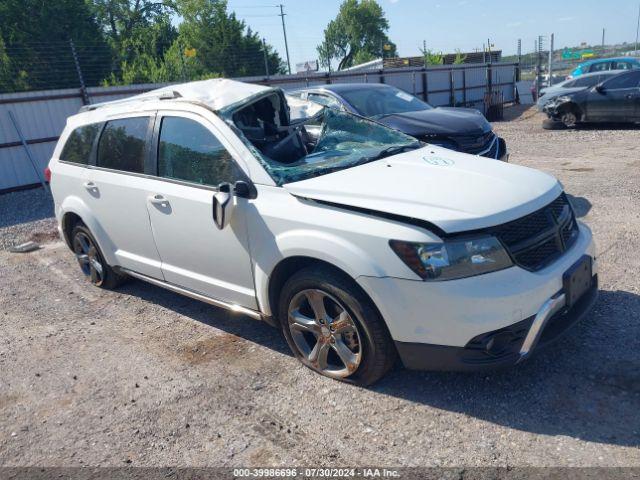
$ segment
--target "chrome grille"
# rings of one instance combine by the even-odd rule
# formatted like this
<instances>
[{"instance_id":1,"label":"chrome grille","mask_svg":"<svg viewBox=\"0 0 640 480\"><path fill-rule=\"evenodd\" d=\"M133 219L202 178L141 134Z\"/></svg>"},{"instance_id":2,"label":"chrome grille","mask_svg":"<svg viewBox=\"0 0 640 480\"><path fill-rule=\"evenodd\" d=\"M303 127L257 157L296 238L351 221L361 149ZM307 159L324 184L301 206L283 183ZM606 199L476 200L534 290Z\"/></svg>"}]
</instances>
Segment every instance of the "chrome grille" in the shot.
<instances>
[{"instance_id":1,"label":"chrome grille","mask_svg":"<svg viewBox=\"0 0 640 480\"><path fill-rule=\"evenodd\" d=\"M459 146L459 150L471 154L481 154L491 147L496 135L491 131L484 134L472 136L459 136L453 137Z\"/></svg>"}]
</instances>

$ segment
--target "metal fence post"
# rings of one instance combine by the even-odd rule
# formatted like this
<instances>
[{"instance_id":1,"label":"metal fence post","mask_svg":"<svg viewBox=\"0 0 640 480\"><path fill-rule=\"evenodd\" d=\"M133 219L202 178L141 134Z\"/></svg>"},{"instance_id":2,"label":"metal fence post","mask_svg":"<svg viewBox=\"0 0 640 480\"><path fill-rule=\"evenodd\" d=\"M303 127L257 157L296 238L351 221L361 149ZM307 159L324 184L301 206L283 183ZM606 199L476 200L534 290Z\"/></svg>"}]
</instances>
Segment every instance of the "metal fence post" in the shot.
<instances>
[{"instance_id":1,"label":"metal fence post","mask_svg":"<svg viewBox=\"0 0 640 480\"><path fill-rule=\"evenodd\" d=\"M423 100L428 103L428 84L427 73L426 68L422 68L422 82L423 96Z\"/></svg>"},{"instance_id":2,"label":"metal fence post","mask_svg":"<svg viewBox=\"0 0 640 480\"><path fill-rule=\"evenodd\" d=\"M450 106L455 106L455 99L454 78L454 73L452 68L450 71L449 69L449 76L450 86L449 91L450 99Z\"/></svg>"},{"instance_id":3,"label":"metal fence post","mask_svg":"<svg viewBox=\"0 0 640 480\"><path fill-rule=\"evenodd\" d=\"M36 161L32 154L31 150L20 128L20 127L11 110L8 110L8 114L11 121L19 137L26 154L40 183L45 191L49 192L49 191L42 173L37 166Z\"/></svg>"},{"instance_id":4,"label":"metal fence post","mask_svg":"<svg viewBox=\"0 0 640 480\"><path fill-rule=\"evenodd\" d=\"M463 65L462 70L462 74L463 94L463 103L466 108L467 105L467 90L466 73L467 69Z\"/></svg>"},{"instance_id":5,"label":"metal fence post","mask_svg":"<svg viewBox=\"0 0 640 480\"><path fill-rule=\"evenodd\" d=\"M77 73L80 84L80 92L82 97L83 105L86 105L90 103L83 76L79 61L73 40L70 37L69 41L70 47Z\"/></svg>"}]
</instances>

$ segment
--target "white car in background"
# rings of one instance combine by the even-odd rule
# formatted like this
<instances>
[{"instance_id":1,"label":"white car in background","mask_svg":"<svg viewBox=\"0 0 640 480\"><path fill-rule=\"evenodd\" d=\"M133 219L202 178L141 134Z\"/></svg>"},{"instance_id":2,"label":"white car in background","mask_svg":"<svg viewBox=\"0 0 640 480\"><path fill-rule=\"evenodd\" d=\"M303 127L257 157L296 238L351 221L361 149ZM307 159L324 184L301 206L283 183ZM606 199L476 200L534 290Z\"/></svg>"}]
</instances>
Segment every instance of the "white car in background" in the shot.
<instances>
[{"instance_id":1,"label":"white car in background","mask_svg":"<svg viewBox=\"0 0 640 480\"><path fill-rule=\"evenodd\" d=\"M571 93L594 87L612 76L620 74L621 70L606 70L582 75L578 77L565 80L552 86L541 89L539 95L537 102L537 109L542 112L546 104L558 97Z\"/></svg>"},{"instance_id":2,"label":"white car in background","mask_svg":"<svg viewBox=\"0 0 640 480\"><path fill-rule=\"evenodd\" d=\"M280 89L217 79L172 86L125 100L87 107L70 118L50 161L51 184L60 232L75 254L81 269L94 285L112 289L129 276L269 323L281 329L294 354L306 366L326 376L362 385L373 383L388 371L398 355L409 369L475 370L515 364L556 338L587 312L597 296L597 267L592 233L578 222L559 181L543 172L428 145L367 119L302 100L288 99Z\"/></svg>"}]
</instances>

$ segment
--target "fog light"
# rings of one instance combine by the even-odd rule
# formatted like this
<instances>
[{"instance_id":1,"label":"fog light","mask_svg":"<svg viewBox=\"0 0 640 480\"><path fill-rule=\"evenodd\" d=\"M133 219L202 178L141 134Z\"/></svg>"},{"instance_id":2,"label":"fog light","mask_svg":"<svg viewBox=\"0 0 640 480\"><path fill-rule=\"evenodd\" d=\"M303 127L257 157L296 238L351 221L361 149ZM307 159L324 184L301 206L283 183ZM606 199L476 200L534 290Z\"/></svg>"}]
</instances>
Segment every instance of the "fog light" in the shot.
<instances>
[{"instance_id":1,"label":"fog light","mask_svg":"<svg viewBox=\"0 0 640 480\"><path fill-rule=\"evenodd\" d=\"M496 334L491 338L487 341L485 349L487 353L492 356L499 356L505 353L507 350L514 337L511 332L505 331Z\"/></svg>"}]
</instances>

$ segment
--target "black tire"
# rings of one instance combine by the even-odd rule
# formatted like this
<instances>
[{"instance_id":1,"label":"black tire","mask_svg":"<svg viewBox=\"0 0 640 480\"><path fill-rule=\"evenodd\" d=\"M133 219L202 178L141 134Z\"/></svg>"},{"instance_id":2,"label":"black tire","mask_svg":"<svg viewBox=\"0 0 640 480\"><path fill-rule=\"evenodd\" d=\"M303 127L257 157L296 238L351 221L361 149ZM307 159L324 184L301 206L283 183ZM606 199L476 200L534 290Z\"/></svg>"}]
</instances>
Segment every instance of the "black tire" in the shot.
<instances>
[{"instance_id":1,"label":"black tire","mask_svg":"<svg viewBox=\"0 0 640 480\"><path fill-rule=\"evenodd\" d=\"M562 122L557 120L551 119L547 119L543 120L542 125L543 129L550 130L559 130L564 129L567 127Z\"/></svg>"},{"instance_id":2,"label":"black tire","mask_svg":"<svg viewBox=\"0 0 640 480\"><path fill-rule=\"evenodd\" d=\"M71 246L78 261L82 272L93 285L108 290L114 289L121 285L128 277L117 272L106 262L102 253L95 239L88 228L83 223L79 222L72 228L71 239Z\"/></svg>"},{"instance_id":3,"label":"black tire","mask_svg":"<svg viewBox=\"0 0 640 480\"><path fill-rule=\"evenodd\" d=\"M325 376L361 386L371 385L385 375L392 367L397 355L392 339L381 316L367 295L347 276L323 265L303 269L290 277L281 290L278 311L278 317L285 338L295 356L307 367ZM314 332L308 331L301 332L299 322L290 321L289 311L297 305L301 305L294 312L307 311L306 315L300 314L302 318L315 321ZM307 296L311 294L321 296L322 308L326 310L326 319L324 323L318 322ZM325 362L326 368L320 368L321 364L319 359L314 363L310 360L318 345L326 346ZM352 363L343 361L346 345L349 349L349 359L355 359ZM340 371L340 363L344 367ZM318 350L323 350L322 346Z\"/></svg>"},{"instance_id":4,"label":"black tire","mask_svg":"<svg viewBox=\"0 0 640 480\"><path fill-rule=\"evenodd\" d=\"M578 106L574 104L567 104L562 106L559 112L558 117L559 121L563 123L566 128L575 128L580 121L581 114Z\"/></svg>"}]
</instances>

